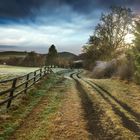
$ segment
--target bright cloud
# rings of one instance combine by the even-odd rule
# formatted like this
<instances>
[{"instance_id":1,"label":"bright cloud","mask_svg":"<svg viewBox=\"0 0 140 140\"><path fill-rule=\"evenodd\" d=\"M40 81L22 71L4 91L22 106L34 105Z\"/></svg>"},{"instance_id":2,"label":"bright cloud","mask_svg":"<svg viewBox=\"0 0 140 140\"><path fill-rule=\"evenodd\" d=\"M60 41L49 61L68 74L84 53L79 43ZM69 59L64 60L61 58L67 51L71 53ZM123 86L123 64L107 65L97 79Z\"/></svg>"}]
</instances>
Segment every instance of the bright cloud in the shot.
<instances>
[{"instance_id":1,"label":"bright cloud","mask_svg":"<svg viewBox=\"0 0 140 140\"><path fill-rule=\"evenodd\" d=\"M51 44L55 44L59 51L70 51L75 53L79 53L83 45L88 41L89 35L91 35L100 18L101 13L107 10L111 6L115 5L128 6L139 12L139 7L140 1L136 0L117 0L119 1L113 0L108 0L108 3L104 0L13 0L15 1L9 0L1 0L0 5L0 45L18 46L18 47L22 48L26 47L27 49L32 48L33 51L36 47L39 51L39 48L44 47L46 51ZM130 39L130 36L128 36L127 43Z\"/></svg>"},{"instance_id":2,"label":"bright cloud","mask_svg":"<svg viewBox=\"0 0 140 140\"><path fill-rule=\"evenodd\" d=\"M0 44L3 45L10 45L28 47L47 47L51 45L51 44L55 44L58 48L60 50L63 48L64 51L72 50L70 51L77 53L77 51L81 49L82 45L86 43L89 36L90 33L91 35L91 30L89 27L92 23L94 21L90 20L87 20L85 21L84 17L80 16L77 21L75 16L75 18L72 23L64 22L62 24L48 25L42 24L34 25L36 24L23 25L19 25L13 24L6 26L0 26L0 32L3 34L0 34ZM77 49L74 48L77 47Z\"/></svg>"}]
</instances>

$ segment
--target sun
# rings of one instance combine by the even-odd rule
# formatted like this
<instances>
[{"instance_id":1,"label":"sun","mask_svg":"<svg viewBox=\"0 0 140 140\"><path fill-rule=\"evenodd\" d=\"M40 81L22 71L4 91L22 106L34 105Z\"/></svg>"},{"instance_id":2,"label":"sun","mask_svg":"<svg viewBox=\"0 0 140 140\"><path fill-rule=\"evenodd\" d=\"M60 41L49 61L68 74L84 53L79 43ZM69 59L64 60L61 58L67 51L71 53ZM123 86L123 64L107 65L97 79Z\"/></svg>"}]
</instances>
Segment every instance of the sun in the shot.
<instances>
[{"instance_id":1,"label":"sun","mask_svg":"<svg viewBox=\"0 0 140 140\"><path fill-rule=\"evenodd\" d=\"M132 44L134 39L135 39L134 35L132 34L127 34L125 37L125 43L130 44Z\"/></svg>"}]
</instances>

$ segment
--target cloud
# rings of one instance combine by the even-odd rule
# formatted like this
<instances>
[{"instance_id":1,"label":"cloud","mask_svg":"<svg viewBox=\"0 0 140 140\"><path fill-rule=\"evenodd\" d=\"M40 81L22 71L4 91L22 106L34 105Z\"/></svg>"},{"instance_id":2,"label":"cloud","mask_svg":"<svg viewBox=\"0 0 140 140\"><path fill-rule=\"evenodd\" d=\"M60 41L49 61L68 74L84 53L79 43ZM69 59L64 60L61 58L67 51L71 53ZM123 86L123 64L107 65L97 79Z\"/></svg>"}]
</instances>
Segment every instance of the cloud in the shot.
<instances>
[{"instance_id":1,"label":"cloud","mask_svg":"<svg viewBox=\"0 0 140 140\"><path fill-rule=\"evenodd\" d=\"M0 17L3 18L14 20L16 21L17 19L20 20L24 18L28 18L32 20L33 20L33 18L37 16L35 15L41 11L43 10L41 9L46 9L47 13L45 14L49 15L53 14L56 9L61 8L66 6L70 8L74 11L81 14L86 14L86 15L90 14L94 11L98 9L105 9L111 6L112 5L131 6L136 6L140 4L140 1L138 0L98 0L1 0L0 3ZM64 8L62 11L63 12ZM69 14L68 12L67 14Z\"/></svg>"},{"instance_id":2,"label":"cloud","mask_svg":"<svg viewBox=\"0 0 140 140\"><path fill-rule=\"evenodd\" d=\"M41 5L44 5L42 4L46 1L44 0L11 0L13 1L9 0L1 0L0 3L0 17L7 18L22 18L30 15L31 13L32 15L32 9L37 8L39 9Z\"/></svg>"},{"instance_id":3,"label":"cloud","mask_svg":"<svg viewBox=\"0 0 140 140\"><path fill-rule=\"evenodd\" d=\"M47 49L51 44L55 44L58 48L58 50L69 51L69 50L75 53L78 53L78 50L80 50L82 45L85 44L88 38L88 35L91 34L91 28L89 28L90 26L93 22L94 21L89 19L85 19L86 17L76 15L78 16L73 17L72 22L70 23L66 22L62 22L62 24L53 24L47 25L43 24L39 26L33 24L27 25L18 25L16 24L14 25L0 26L0 32L4 33L2 34L0 34L0 45L9 45L25 47L29 47L36 48L43 47Z\"/></svg>"},{"instance_id":4,"label":"cloud","mask_svg":"<svg viewBox=\"0 0 140 140\"><path fill-rule=\"evenodd\" d=\"M99 20L101 13L105 11L109 7L113 5L118 5L131 7L136 10L139 11L140 0L81 0L0 0L0 32L3 34L0 34L0 45L10 45L36 48L43 47L47 47L51 45L51 44L55 44L60 50L69 50L77 53L81 48L87 41L89 36L94 28L97 24Z\"/></svg>"}]
</instances>

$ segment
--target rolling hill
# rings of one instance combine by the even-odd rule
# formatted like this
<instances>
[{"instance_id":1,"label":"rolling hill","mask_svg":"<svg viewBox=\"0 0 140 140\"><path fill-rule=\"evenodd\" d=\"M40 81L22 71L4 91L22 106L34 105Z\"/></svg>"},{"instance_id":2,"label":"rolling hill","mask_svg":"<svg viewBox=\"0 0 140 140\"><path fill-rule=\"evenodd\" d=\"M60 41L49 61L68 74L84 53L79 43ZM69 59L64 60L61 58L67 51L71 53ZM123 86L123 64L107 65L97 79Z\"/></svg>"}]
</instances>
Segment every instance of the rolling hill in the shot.
<instances>
[{"instance_id":1,"label":"rolling hill","mask_svg":"<svg viewBox=\"0 0 140 140\"><path fill-rule=\"evenodd\" d=\"M12 57L16 57L23 58L24 57L29 53L25 51L3 51L1 52L0 53L0 59L4 59ZM65 59L72 59L72 60L78 57L77 56L77 55L74 54L69 52L58 52L58 56ZM46 54L45 54L38 54L44 56L45 58Z\"/></svg>"},{"instance_id":2,"label":"rolling hill","mask_svg":"<svg viewBox=\"0 0 140 140\"><path fill-rule=\"evenodd\" d=\"M61 57L67 59L74 59L78 56L74 54L69 52L60 52L58 53L59 57Z\"/></svg>"},{"instance_id":3,"label":"rolling hill","mask_svg":"<svg viewBox=\"0 0 140 140\"><path fill-rule=\"evenodd\" d=\"M4 59L12 57L25 57L27 54L27 52L23 52L13 51L3 51L5 52L0 52L0 59Z\"/></svg>"}]
</instances>

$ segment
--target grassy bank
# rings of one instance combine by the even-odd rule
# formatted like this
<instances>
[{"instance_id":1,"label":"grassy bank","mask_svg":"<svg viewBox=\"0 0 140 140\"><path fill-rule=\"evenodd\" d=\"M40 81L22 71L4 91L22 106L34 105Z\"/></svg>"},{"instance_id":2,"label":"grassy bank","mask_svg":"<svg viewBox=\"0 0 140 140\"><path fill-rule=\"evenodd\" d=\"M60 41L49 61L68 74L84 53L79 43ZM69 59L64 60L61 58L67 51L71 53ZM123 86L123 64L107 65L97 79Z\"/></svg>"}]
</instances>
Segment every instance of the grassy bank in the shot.
<instances>
[{"instance_id":1,"label":"grassy bank","mask_svg":"<svg viewBox=\"0 0 140 140\"><path fill-rule=\"evenodd\" d=\"M130 117L130 114L123 108L110 97L105 94L107 93L103 93L99 92L93 88L93 87L86 83L81 80L81 84L82 83L85 90L88 94L88 98L92 101L92 105L94 110L93 121L94 119L95 132L99 133L99 135L100 139L104 138L105 139L114 139L127 140L129 139L138 140L138 137L134 130L131 129L132 124L131 126L129 123L130 122L129 119L132 120L133 120L132 115ZM97 81L98 81L98 85L100 82L100 80L96 80L93 81L97 83ZM107 85L110 86L112 86L112 90L114 87L111 85ZM128 124L127 122L128 120ZM106 82L105 83L106 85Z\"/></svg>"},{"instance_id":2,"label":"grassy bank","mask_svg":"<svg viewBox=\"0 0 140 140\"><path fill-rule=\"evenodd\" d=\"M135 111L135 112L140 114L140 95L139 93L140 89L139 85L137 85L133 83L126 83L125 81L121 81L116 79L101 79L99 80L93 80L97 83L112 94L112 96L113 96L119 100L127 105Z\"/></svg>"},{"instance_id":3,"label":"grassy bank","mask_svg":"<svg viewBox=\"0 0 140 140\"><path fill-rule=\"evenodd\" d=\"M32 110L40 101L43 97L47 95L48 96L50 100L55 100L55 94L54 97L48 93L49 89L57 83L61 78L57 76L53 75L51 75L46 79L37 84L37 86L33 89L28 92L28 94L24 95L20 101L21 102L17 102L11 106L10 110L7 113L3 111L0 116L0 140L3 140L8 139L9 136L19 127L22 122L23 118L25 118L29 115Z\"/></svg>"}]
</instances>

